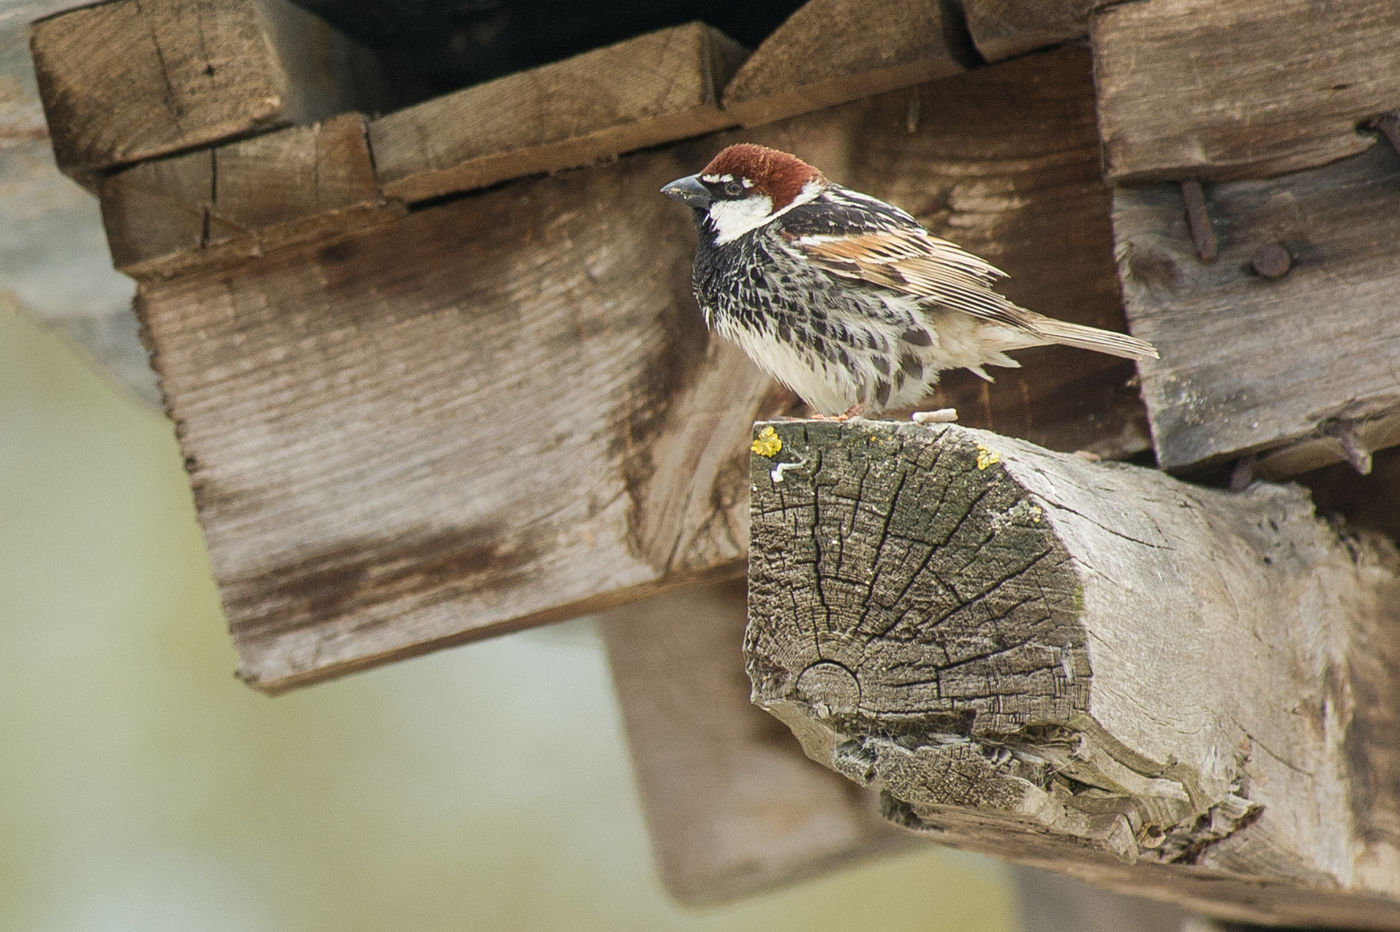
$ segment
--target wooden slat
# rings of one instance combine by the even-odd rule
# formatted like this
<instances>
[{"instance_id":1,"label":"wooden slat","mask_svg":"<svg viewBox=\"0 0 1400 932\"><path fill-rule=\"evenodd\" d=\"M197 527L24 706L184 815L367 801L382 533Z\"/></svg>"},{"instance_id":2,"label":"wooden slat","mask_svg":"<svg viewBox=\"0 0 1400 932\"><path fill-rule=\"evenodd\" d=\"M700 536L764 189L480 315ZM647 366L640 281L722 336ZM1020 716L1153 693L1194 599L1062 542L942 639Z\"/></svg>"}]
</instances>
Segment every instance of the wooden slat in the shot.
<instances>
[{"instance_id":1,"label":"wooden slat","mask_svg":"<svg viewBox=\"0 0 1400 932\"><path fill-rule=\"evenodd\" d=\"M1205 265L1195 255L1178 186L1169 184L1119 188L1115 194L1114 221L1127 309L1134 333L1158 346L1162 358L1143 363L1143 387L1160 464L1170 469L1248 454L1260 454L1259 468L1269 474L1290 475L1350 457L1358 446L1373 450L1400 442L1400 298L1400 267L1394 260L1394 244L1400 241L1400 156L1384 145L1349 160L1271 180L1230 182L1207 187L1207 209L1219 235L1219 260ZM1264 278L1250 264L1258 248L1279 243L1292 255L1291 269L1279 279Z\"/></svg>"},{"instance_id":2,"label":"wooden slat","mask_svg":"<svg viewBox=\"0 0 1400 932\"><path fill-rule=\"evenodd\" d=\"M759 423L775 442L753 457L749 616L744 648L756 701L791 728L811 758L884 795L886 816L943 844L980 850L1235 919L1334 928L1400 929L1400 714L1380 696L1395 694L1400 671L1400 552L1380 535L1346 534L1316 517L1305 492L1295 485L1255 484L1241 494L1192 486L1152 469L1090 462L985 431L855 420Z\"/></svg>"},{"instance_id":3,"label":"wooden slat","mask_svg":"<svg viewBox=\"0 0 1400 932\"><path fill-rule=\"evenodd\" d=\"M578 166L646 146L710 132L736 122L719 108L718 93L747 53L737 43L701 23L658 31L555 63L478 85L385 116L371 123L371 139L380 179L387 193L412 201L483 187L508 178Z\"/></svg>"},{"instance_id":4,"label":"wooden slat","mask_svg":"<svg viewBox=\"0 0 1400 932\"><path fill-rule=\"evenodd\" d=\"M1093 4L1084 0L1037 0L1031 3L1024 0L961 0L968 31L978 52L986 61L998 61L1038 49L1063 43L1087 35L1089 11Z\"/></svg>"},{"instance_id":5,"label":"wooden slat","mask_svg":"<svg viewBox=\"0 0 1400 932\"><path fill-rule=\"evenodd\" d=\"M31 49L58 165L66 172L84 179L104 169L296 123L307 123L339 112L373 108L383 101L371 57L323 21L286 0L201 0L192 4L176 0L114 0L45 18L32 26Z\"/></svg>"},{"instance_id":6,"label":"wooden slat","mask_svg":"<svg viewBox=\"0 0 1400 932\"><path fill-rule=\"evenodd\" d=\"M345 114L312 126L292 127L221 147L143 162L103 177L97 186L115 267L136 278L173 274L178 270L236 256L252 255L298 239L316 238L352 225L365 226L397 211L382 205L365 134L365 121L359 114Z\"/></svg>"},{"instance_id":7,"label":"wooden slat","mask_svg":"<svg viewBox=\"0 0 1400 932\"><path fill-rule=\"evenodd\" d=\"M755 126L798 114L959 73L958 51L950 47L937 0L810 0L764 41L724 89L724 108L746 126Z\"/></svg>"},{"instance_id":8,"label":"wooden slat","mask_svg":"<svg viewBox=\"0 0 1400 932\"><path fill-rule=\"evenodd\" d=\"M1099 9L1091 22L1107 174L1114 180L1258 177L1312 167L1358 153L1373 144L1374 136L1357 132L1357 124L1400 106L1400 5L1390 0L1350 0L1344 3L1322 3L1312 0L1136 0Z\"/></svg>"},{"instance_id":9,"label":"wooden slat","mask_svg":"<svg viewBox=\"0 0 1400 932\"><path fill-rule=\"evenodd\" d=\"M728 900L914 841L879 817L876 793L853 791L847 780L811 764L788 732L749 702L749 685L739 661L745 618L745 585L741 580L648 600L611 611L599 620L623 714L641 798L662 880L674 897L693 903Z\"/></svg>"}]
</instances>

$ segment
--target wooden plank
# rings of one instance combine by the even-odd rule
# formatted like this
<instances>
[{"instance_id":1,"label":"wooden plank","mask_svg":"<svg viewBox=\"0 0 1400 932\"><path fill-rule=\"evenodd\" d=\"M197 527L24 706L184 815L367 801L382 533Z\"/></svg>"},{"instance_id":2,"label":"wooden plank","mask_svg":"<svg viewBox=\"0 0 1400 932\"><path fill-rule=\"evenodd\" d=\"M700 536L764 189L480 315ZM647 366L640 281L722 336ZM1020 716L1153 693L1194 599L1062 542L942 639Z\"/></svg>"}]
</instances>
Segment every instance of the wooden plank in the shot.
<instances>
[{"instance_id":1,"label":"wooden plank","mask_svg":"<svg viewBox=\"0 0 1400 932\"><path fill-rule=\"evenodd\" d=\"M113 167L356 109L372 110L385 100L370 56L319 18L285 0L202 0L192 3L175 0L113 0L40 19L32 28L31 49L57 162L64 172L82 178Z\"/></svg>"},{"instance_id":2,"label":"wooden plank","mask_svg":"<svg viewBox=\"0 0 1400 932\"><path fill-rule=\"evenodd\" d=\"M1022 305L1057 318L1113 330L1125 330L1110 221L1112 192L1100 177L1100 153L1093 106L1092 63L1087 49L1070 47L1009 61L917 88L756 129L744 137L799 154L837 181L906 208L931 230L990 260L1010 275L1000 289ZM1060 450L1086 449L1108 457L1124 457L1149 448L1146 420L1131 361L1060 347L1046 347L1019 353L1023 369L994 369L995 384L963 371L946 373L938 391L922 407L956 407L963 424L1011 433Z\"/></svg>"},{"instance_id":3,"label":"wooden plank","mask_svg":"<svg viewBox=\"0 0 1400 932\"><path fill-rule=\"evenodd\" d=\"M942 843L986 851L1240 921L1400 929L1400 716L1380 696L1395 694L1400 652L1400 554L1386 537L1338 535L1297 486L1260 483L1239 494L1190 486L1155 470L1088 462L999 435L955 427L854 420L848 422L784 421L758 425L781 445L753 458L749 625L744 648L756 702L792 728L810 757L883 794L887 816Z\"/></svg>"},{"instance_id":4,"label":"wooden plank","mask_svg":"<svg viewBox=\"0 0 1400 932\"><path fill-rule=\"evenodd\" d=\"M1176 184L1118 188L1115 195L1114 221L1126 307L1135 334L1156 344L1162 357L1142 365L1143 385L1160 465L1176 468L1250 454L1260 455L1259 468L1269 475L1290 475L1349 457L1348 447L1374 450L1400 442L1400 383L1393 361L1400 357L1400 271L1392 257L1400 234L1400 155L1383 145L1346 161L1269 180L1229 182L1207 187L1207 209L1219 235L1219 260L1206 265L1197 259ZM1292 258L1287 273L1275 280L1262 276L1251 265L1258 249L1272 244L1285 248Z\"/></svg>"},{"instance_id":5,"label":"wooden plank","mask_svg":"<svg viewBox=\"0 0 1400 932\"><path fill-rule=\"evenodd\" d=\"M961 52L951 44L938 1L927 0L810 0L768 37L741 68L723 92L724 108L746 126L756 126L786 117L959 73Z\"/></svg>"},{"instance_id":6,"label":"wooden plank","mask_svg":"<svg viewBox=\"0 0 1400 932\"><path fill-rule=\"evenodd\" d=\"M1159 179L1237 179L1300 170L1359 153L1374 143L1373 135L1357 131L1358 124L1395 108L1400 100L1400 7L1391 0L1355 0L1345 3L1319 3L1314 0L1143 0L1117 3L1096 11L1091 24L1107 176L1116 181Z\"/></svg>"},{"instance_id":7,"label":"wooden plank","mask_svg":"<svg viewBox=\"0 0 1400 932\"><path fill-rule=\"evenodd\" d=\"M97 186L114 266L133 277L169 276L182 269L257 254L300 239L318 238L350 226L365 226L402 211L385 204L375 181L362 115L345 114L311 126L289 128L216 148L143 162L103 177Z\"/></svg>"},{"instance_id":8,"label":"wooden plank","mask_svg":"<svg viewBox=\"0 0 1400 932\"><path fill-rule=\"evenodd\" d=\"M386 115L371 124L370 134L380 180L387 194L413 201L483 187L506 179L578 166L635 149L716 130L736 122L719 108L718 92L747 54L743 48L719 32L698 22L654 32L562 61L478 85Z\"/></svg>"},{"instance_id":9,"label":"wooden plank","mask_svg":"<svg viewBox=\"0 0 1400 932\"><path fill-rule=\"evenodd\" d=\"M747 488L742 439L769 386L741 354L707 337L688 288L694 236L688 217L656 192L664 182L697 169L738 135L731 132L551 179L531 179L409 212L335 239L294 243L237 261L197 260L171 279L144 282L140 304L169 407L178 422L213 563L245 677L274 691L443 645L563 617L742 568ZM1014 139L991 162L966 147L998 121L995 109L964 125L962 139L941 120L947 87L918 89L930 116L909 132L907 91L845 105L744 134L809 156L836 177L880 196L897 195L939 231L989 244L1004 233L999 262L1028 276L1018 300L1056 314L1062 285L1085 296L1081 314L1118 314L1087 95L1088 60L1080 51L1073 80L1047 62L1009 62L959 88L988 108L1024 101L1045 115L999 133ZM1047 356L1003 377L992 390L1012 393L1012 412L1057 446L1121 453L1144 448L1143 411L1115 368L1091 376L1051 367ZM1052 240L1034 238L1036 201L1089 224L1091 233ZM1078 386L1084 396L1062 410L1059 385ZM998 86L992 73L1003 66L1026 79ZM1048 152L1042 136L1081 143ZM767 411L791 400L780 392Z\"/></svg>"},{"instance_id":10,"label":"wooden plank","mask_svg":"<svg viewBox=\"0 0 1400 932\"><path fill-rule=\"evenodd\" d=\"M875 793L856 791L837 775L811 765L789 733L749 702L749 686L739 661L745 618L745 586L741 580L664 596L612 610L599 620L624 718L639 791L662 881L676 898L694 904L738 898L908 844L913 838L880 818Z\"/></svg>"},{"instance_id":11,"label":"wooden plank","mask_svg":"<svg viewBox=\"0 0 1400 932\"><path fill-rule=\"evenodd\" d=\"M246 680L270 691L528 623L575 615L658 588L738 569L744 553L743 457L748 427L768 385L739 352L709 340L688 293L690 232L655 191L705 152L683 148L565 179L542 179L402 216L393 223L331 240L289 246L231 269L215 268L142 284L138 302L170 412L177 422L213 567Z\"/></svg>"},{"instance_id":12,"label":"wooden plank","mask_svg":"<svg viewBox=\"0 0 1400 932\"><path fill-rule=\"evenodd\" d=\"M1023 0L961 0L967 29L978 52L986 61L997 61L1083 37L1088 33L1089 10L1093 5L1092 0L1038 0L1034 3Z\"/></svg>"}]
</instances>

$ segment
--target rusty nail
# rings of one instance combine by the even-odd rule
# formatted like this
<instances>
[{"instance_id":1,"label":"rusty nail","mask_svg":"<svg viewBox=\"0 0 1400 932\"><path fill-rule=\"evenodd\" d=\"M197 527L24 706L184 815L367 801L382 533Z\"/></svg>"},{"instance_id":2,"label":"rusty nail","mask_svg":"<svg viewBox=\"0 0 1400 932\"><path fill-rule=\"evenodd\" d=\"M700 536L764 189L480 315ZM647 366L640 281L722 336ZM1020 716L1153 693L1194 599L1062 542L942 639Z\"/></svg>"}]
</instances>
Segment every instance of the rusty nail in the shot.
<instances>
[{"instance_id":1,"label":"rusty nail","mask_svg":"<svg viewBox=\"0 0 1400 932\"><path fill-rule=\"evenodd\" d=\"M1292 260L1291 255L1283 245L1275 242L1260 245L1254 252L1251 259L1251 264L1256 273L1267 279L1277 279L1287 274L1291 268Z\"/></svg>"},{"instance_id":2,"label":"rusty nail","mask_svg":"<svg viewBox=\"0 0 1400 932\"><path fill-rule=\"evenodd\" d=\"M1400 152L1400 113L1390 111L1374 120L1373 125L1387 140L1395 151Z\"/></svg>"},{"instance_id":3,"label":"rusty nail","mask_svg":"<svg viewBox=\"0 0 1400 932\"><path fill-rule=\"evenodd\" d=\"M1194 179L1181 182L1181 190L1186 209L1188 223L1197 254L1201 261L1207 263L1214 262L1218 256L1218 243L1211 224L1201 183Z\"/></svg>"},{"instance_id":4,"label":"rusty nail","mask_svg":"<svg viewBox=\"0 0 1400 932\"><path fill-rule=\"evenodd\" d=\"M1372 470L1372 452L1361 439L1356 420L1338 419L1327 425L1326 432L1339 442L1344 459L1361 475L1369 475Z\"/></svg>"}]
</instances>

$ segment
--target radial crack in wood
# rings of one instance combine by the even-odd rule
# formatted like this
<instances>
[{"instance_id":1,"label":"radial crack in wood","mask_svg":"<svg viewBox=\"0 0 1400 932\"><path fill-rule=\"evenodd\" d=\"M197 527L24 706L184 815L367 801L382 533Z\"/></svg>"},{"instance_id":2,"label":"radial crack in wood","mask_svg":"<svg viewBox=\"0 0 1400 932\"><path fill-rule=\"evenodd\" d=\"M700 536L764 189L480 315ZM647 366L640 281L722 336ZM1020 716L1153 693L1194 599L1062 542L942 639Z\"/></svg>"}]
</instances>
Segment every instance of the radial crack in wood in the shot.
<instances>
[{"instance_id":1,"label":"radial crack in wood","mask_svg":"<svg viewBox=\"0 0 1400 932\"><path fill-rule=\"evenodd\" d=\"M848 422L773 422L766 455L751 457L750 614L745 651L756 702L790 726L811 758L884 793L886 817L954 845L987 851L1243 920L1400 928L1400 718L1361 699L1394 690L1400 662L1400 595L1395 548L1378 538L1339 538L1298 488L1258 484L1239 495L1189 486L1155 471L1055 454L1018 440L964 428L853 420Z\"/></svg>"}]
</instances>

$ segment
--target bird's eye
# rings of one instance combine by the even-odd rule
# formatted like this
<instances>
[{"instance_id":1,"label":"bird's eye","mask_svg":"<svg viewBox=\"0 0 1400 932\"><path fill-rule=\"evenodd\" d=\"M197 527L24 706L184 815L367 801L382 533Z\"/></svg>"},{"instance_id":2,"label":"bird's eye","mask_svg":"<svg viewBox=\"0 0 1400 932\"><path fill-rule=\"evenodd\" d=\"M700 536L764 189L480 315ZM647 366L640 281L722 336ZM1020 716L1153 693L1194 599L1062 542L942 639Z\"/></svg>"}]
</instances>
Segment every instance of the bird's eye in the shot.
<instances>
[{"instance_id":1,"label":"bird's eye","mask_svg":"<svg viewBox=\"0 0 1400 932\"><path fill-rule=\"evenodd\" d=\"M741 182L734 180L725 184L724 189L725 194L730 197L737 197L744 193L744 187Z\"/></svg>"}]
</instances>

